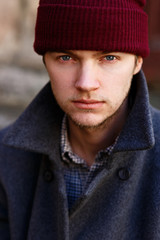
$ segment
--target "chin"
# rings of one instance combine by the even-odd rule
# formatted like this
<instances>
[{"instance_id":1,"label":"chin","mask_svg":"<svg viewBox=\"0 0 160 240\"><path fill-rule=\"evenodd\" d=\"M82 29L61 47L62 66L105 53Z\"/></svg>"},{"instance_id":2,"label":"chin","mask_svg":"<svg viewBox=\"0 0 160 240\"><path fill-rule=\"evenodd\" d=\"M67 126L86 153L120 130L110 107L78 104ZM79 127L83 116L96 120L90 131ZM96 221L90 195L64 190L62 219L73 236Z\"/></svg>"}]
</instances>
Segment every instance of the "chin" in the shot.
<instances>
[{"instance_id":1,"label":"chin","mask_svg":"<svg viewBox=\"0 0 160 240\"><path fill-rule=\"evenodd\" d=\"M108 119L108 117L104 117L96 116L93 114L85 114L85 116L69 116L69 119L77 126L84 129L92 129L99 128L101 125L101 128L104 124L106 127L106 123Z\"/></svg>"}]
</instances>

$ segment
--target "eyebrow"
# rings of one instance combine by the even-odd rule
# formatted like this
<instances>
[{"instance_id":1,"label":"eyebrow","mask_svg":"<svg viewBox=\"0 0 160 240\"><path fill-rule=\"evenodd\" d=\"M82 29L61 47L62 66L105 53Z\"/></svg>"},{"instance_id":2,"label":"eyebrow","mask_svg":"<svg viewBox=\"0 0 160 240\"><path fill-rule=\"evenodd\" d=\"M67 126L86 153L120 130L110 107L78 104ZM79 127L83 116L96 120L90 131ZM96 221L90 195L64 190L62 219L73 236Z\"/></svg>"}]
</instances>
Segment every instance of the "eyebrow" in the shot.
<instances>
[{"instance_id":1,"label":"eyebrow","mask_svg":"<svg viewBox=\"0 0 160 240\"><path fill-rule=\"evenodd\" d=\"M99 51L93 55L96 56L108 54L112 53L113 52L103 51Z\"/></svg>"},{"instance_id":2,"label":"eyebrow","mask_svg":"<svg viewBox=\"0 0 160 240\"><path fill-rule=\"evenodd\" d=\"M54 51L54 53L58 53L67 54L77 57L77 54L75 54L70 50L59 50L57 51L58 50Z\"/></svg>"},{"instance_id":3,"label":"eyebrow","mask_svg":"<svg viewBox=\"0 0 160 240\"><path fill-rule=\"evenodd\" d=\"M72 50L57 50L53 52L58 53L68 54L71 55L75 57L78 57L78 54L73 53ZM94 56L92 57L97 57L98 56L108 54L113 52L103 51L98 51L92 55ZM93 50L89 50L87 51L91 51Z\"/></svg>"}]
</instances>

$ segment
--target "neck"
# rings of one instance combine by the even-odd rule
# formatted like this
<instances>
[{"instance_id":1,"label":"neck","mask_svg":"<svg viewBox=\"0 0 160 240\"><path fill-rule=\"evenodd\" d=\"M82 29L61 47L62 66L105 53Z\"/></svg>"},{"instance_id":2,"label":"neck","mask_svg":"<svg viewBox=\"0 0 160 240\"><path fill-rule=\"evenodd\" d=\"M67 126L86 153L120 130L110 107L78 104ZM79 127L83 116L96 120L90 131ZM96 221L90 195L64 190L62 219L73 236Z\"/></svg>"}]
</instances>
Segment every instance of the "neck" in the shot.
<instances>
[{"instance_id":1,"label":"neck","mask_svg":"<svg viewBox=\"0 0 160 240\"><path fill-rule=\"evenodd\" d=\"M128 113L128 103L127 99L126 99L119 110L118 110L116 114L109 119L107 119L105 123L101 126L96 128L84 128L86 127L81 128L76 125L70 118L69 121L69 139L72 149L72 151L82 158L84 159L88 166L90 166L94 163L95 159L96 156L99 151L104 149L108 147L114 143L116 139L123 127L127 117ZM121 119L121 121L118 120Z\"/></svg>"}]
</instances>

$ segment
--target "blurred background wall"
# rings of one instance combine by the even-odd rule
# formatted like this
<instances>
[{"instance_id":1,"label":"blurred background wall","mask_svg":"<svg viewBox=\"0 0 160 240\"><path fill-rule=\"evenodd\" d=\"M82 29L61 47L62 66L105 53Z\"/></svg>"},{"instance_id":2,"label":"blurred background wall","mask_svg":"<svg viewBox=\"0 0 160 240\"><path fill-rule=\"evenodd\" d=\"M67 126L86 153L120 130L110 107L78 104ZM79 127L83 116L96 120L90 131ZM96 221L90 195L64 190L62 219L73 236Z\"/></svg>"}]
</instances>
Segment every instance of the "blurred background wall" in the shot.
<instances>
[{"instance_id":1,"label":"blurred background wall","mask_svg":"<svg viewBox=\"0 0 160 240\"><path fill-rule=\"evenodd\" d=\"M34 29L36 18L36 11L38 4L38 0L33 1L31 0L1 0L0 9L0 62L3 63L16 65L20 67L30 67L34 69L38 69L41 68L41 62L39 57L34 53L32 48L34 37Z\"/></svg>"},{"instance_id":2,"label":"blurred background wall","mask_svg":"<svg viewBox=\"0 0 160 240\"><path fill-rule=\"evenodd\" d=\"M147 0L146 11L149 16L149 38L150 52L150 56L144 60L144 64L143 67L145 74L146 75L149 87L151 99L151 103L158 108L160 108L160 0Z\"/></svg>"},{"instance_id":3,"label":"blurred background wall","mask_svg":"<svg viewBox=\"0 0 160 240\"><path fill-rule=\"evenodd\" d=\"M42 63L41 57L34 53L33 49L34 33L34 29L36 18L36 13L38 4L38 0L1 0L0 11L0 128L5 126L14 121L14 120L24 109L35 95L49 79ZM160 23L160 0L147 0L146 12L149 14L149 37L151 53L149 58L145 60L143 68L147 78L151 96L151 101L154 106L160 108Z\"/></svg>"},{"instance_id":4,"label":"blurred background wall","mask_svg":"<svg viewBox=\"0 0 160 240\"><path fill-rule=\"evenodd\" d=\"M36 13L38 4L38 0L1 0L0 9L0 128L5 126L14 121L17 117L29 103L37 93L48 80L48 77L45 71L45 69L42 63L41 57L34 53L33 49L34 33L34 29L36 18Z\"/></svg>"}]
</instances>

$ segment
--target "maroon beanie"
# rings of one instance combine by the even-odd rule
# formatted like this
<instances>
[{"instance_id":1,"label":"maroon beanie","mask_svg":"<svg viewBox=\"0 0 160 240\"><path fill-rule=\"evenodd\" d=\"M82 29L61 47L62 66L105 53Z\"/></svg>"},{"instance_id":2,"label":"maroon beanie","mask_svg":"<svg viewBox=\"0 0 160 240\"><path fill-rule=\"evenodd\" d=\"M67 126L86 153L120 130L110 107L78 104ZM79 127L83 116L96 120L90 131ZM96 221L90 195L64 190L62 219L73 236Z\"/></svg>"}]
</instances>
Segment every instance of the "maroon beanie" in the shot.
<instances>
[{"instance_id":1,"label":"maroon beanie","mask_svg":"<svg viewBox=\"0 0 160 240\"><path fill-rule=\"evenodd\" d=\"M61 50L92 50L114 52L112 51L126 52L131 53L145 57L149 54L148 39L148 18L143 9L147 0L40 0L37 17L35 36L34 48L37 53L41 55L48 51Z\"/></svg>"}]
</instances>

